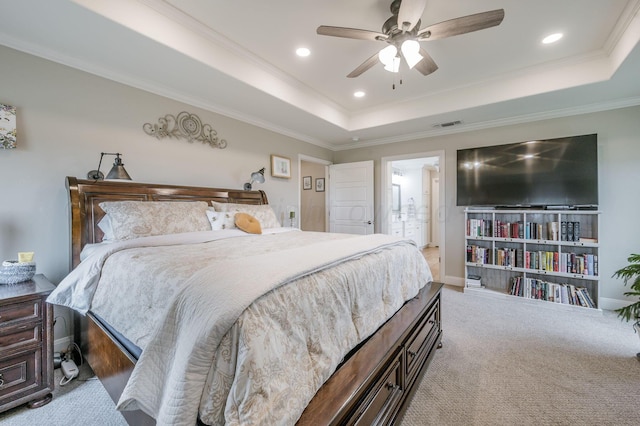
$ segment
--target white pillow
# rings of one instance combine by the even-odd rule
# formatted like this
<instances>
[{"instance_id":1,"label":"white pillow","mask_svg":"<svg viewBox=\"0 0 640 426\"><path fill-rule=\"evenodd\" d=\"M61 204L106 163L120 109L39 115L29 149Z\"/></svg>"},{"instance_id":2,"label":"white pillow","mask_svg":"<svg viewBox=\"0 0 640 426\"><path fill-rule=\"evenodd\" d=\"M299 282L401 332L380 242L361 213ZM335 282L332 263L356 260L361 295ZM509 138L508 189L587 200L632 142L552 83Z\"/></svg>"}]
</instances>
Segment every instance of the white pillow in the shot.
<instances>
[{"instance_id":1,"label":"white pillow","mask_svg":"<svg viewBox=\"0 0 640 426\"><path fill-rule=\"evenodd\" d=\"M99 229L103 232L103 236L102 241L112 241L115 239L109 215L104 215L97 225Z\"/></svg>"},{"instance_id":2,"label":"white pillow","mask_svg":"<svg viewBox=\"0 0 640 426\"><path fill-rule=\"evenodd\" d=\"M262 229L275 228L281 227L281 225L277 218L275 213L269 204L258 205L230 203L222 203L214 201L210 201L214 209L219 212L228 212L233 213L232 218L237 213L246 213L256 218L260 222Z\"/></svg>"},{"instance_id":3,"label":"white pillow","mask_svg":"<svg viewBox=\"0 0 640 426\"><path fill-rule=\"evenodd\" d=\"M235 223L234 217L231 213L223 212L217 212L211 209L207 209L206 214L210 224L213 231L218 230L231 229L236 228Z\"/></svg>"},{"instance_id":4,"label":"white pillow","mask_svg":"<svg viewBox=\"0 0 640 426\"><path fill-rule=\"evenodd\" d=\"M107 201L99 204L100 208L108 214L113 233L114 240L126 240L140 237L209 230L210 226L206 215L207 203L202 201L185 202L161 201Z\"/></svg>"}]
</instances>

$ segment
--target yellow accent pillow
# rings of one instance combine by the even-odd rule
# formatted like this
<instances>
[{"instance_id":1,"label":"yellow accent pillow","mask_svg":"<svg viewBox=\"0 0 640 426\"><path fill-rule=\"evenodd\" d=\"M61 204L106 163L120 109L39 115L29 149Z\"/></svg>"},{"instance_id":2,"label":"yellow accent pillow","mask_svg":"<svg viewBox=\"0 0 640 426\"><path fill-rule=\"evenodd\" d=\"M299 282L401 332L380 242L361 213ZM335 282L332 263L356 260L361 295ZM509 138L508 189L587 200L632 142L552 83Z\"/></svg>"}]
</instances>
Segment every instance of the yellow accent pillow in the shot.
<instances>
[{"instance_id":1,"label":"yellow accent pillow","mask_svg":"<svg viewBox=\"0 0 640 426\"><path fill-rule=\"evenodd\" d=\"M235 224L237 227L245 232L255 234L261 234L261 226L259 221L254 217L246 213L235 213Z\"/></svg>"}]
</instances>

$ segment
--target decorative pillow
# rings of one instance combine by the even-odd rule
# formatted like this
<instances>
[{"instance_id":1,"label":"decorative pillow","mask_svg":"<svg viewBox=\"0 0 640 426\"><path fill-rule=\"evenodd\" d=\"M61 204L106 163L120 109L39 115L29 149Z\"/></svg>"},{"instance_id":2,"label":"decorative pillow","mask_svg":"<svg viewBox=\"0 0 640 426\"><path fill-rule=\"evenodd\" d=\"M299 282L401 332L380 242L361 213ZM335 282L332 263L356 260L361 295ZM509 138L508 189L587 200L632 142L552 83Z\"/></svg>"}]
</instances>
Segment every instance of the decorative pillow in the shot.
<instances>
[{"instance_id":1,"label":"decorative pillow","mask_svg":"<svg viewBox=\"0 0 640 426\"><path fill-rule=\"evenodd\" d=\"M231 229L236 228L234 217L231 213L223 212L217 212L209 207L206 212L207 217L211 226L211 230L218 230Z\"/></svg>"},{"instance_id":2,"label":"decorative pillow","mask_svg":"<svg viewBox=\"0 0 640 426\"><path fill-rule=\"evenodd\" d=\"M178 233L210 230L210 225L206 215L207 203L202 201L184 202L156 201L116 201L112 202L103 202L98 205L108 214L113 233L114 240L126 240L140 237Z\"/></svg>"},{"instance_id":3,"label":"decorative pillow","mask_svg":"<svg viewBox=\"0 0 640 426\"><path fill-rule=\"evenodd\" d=\"M260 223L263 229L282 227L277 218L275 213L270 205L265 204L261 205L240 204L234 203L223 203L211 201L213 208L217 211L237 213L246 213L256 218Z\"/></svg>"},{"instance_id":4,"label":"decorative pillow","mask_svg":"<svg viewBox=\"0 0 640 426\"><path fill-rule=\"evenodd\" d=\"M259 221L254 217L246 213L235 213L235 224L238 228L247 233L256 234L261 234L261 226Z\"/></svg>"}]
</instances>

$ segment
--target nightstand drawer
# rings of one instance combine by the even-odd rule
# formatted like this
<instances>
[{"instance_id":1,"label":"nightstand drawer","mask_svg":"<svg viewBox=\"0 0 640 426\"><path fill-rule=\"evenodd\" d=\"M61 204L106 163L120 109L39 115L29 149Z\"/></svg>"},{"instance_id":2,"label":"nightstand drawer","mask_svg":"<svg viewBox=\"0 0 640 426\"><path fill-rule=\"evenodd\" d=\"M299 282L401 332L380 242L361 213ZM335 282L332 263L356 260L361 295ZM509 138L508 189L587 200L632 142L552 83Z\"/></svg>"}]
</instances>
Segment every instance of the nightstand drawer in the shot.
<instances>
[{"instance_id":1,"label":"nightstand drawer","mask_svg":"<svg viewBox=\"0 0 640 426\"><path fill-rule=\"evenodd\" d=\"M39 361L41 358L41 350L26 353L1 361L0 362L0 393L0 398L9 400L20 397L24 394L31 392L36 388L41 385L41 367Z\"/></svg>"},{"instance_id":2,"label":"nightstand drawer","mask_svg":"<svg viewBox=\"0 0 640 426\"><path fill-rule=\"evenodd\" d=\"M34 323L16 326L8 327L0 333L0 353L6 353L7 351L16 349L38 343L42 340L42 331L40 323Z\"/></svg>"},{"instance_id":3,"label":"nightstand drawer","mask_svg":"<svg viewBox=\"0 0 640 426\"><path fill-rule=\"evenodd\" d=\"M46 298L55 287L43 274L36 274L31 280L11 285L0 285L0 413L23 404L28 404L33 408L44 405L50 401L55 387L53 371L53 307L46 303Z\"/></svg>"},{"instance_id":4,"label":"nightstand drawer","mask_svg":"<svg viewBox=\"0 0 640 426\"><path fill-rule=\"evenodd\" d=\"M42 311L42 301L40 298L35 300L30 300L17 303L11 303L0 306L0 325L4 325L15 321L39 319Z\"/></svg>"}]
</instances>

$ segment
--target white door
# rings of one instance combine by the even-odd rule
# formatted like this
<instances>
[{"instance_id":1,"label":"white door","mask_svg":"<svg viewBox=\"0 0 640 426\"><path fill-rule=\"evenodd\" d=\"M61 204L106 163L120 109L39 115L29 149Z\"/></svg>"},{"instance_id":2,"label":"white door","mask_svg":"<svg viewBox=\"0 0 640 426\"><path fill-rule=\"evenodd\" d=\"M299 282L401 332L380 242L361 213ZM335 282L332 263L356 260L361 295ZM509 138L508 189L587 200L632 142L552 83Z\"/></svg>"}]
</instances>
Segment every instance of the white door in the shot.
<instances>
[{"instance_id":1,"label":"white door","mask_svg":"<svg viewBox=\"0 0 640 426\"><path fill-rule=\"evenodd\" d=\"M329 226L330 232L357 234L372 234L374 230L374 199L373 176L373 161L364 161L360 162L329 165Z\"/></svg>"}]
</instances>

